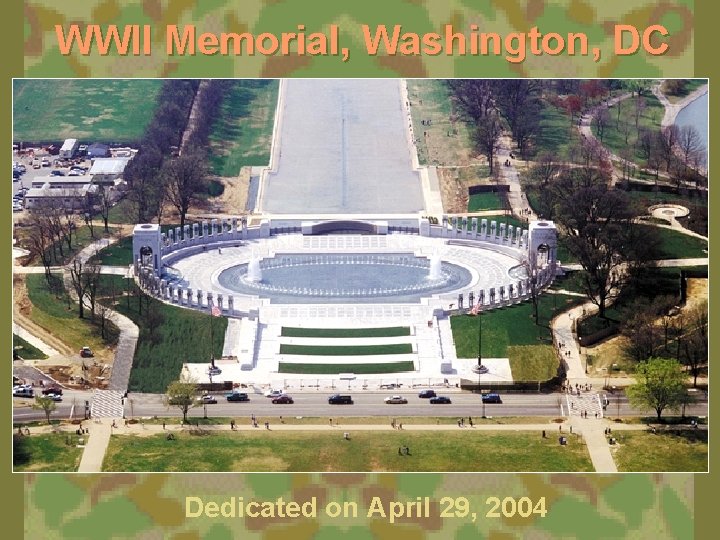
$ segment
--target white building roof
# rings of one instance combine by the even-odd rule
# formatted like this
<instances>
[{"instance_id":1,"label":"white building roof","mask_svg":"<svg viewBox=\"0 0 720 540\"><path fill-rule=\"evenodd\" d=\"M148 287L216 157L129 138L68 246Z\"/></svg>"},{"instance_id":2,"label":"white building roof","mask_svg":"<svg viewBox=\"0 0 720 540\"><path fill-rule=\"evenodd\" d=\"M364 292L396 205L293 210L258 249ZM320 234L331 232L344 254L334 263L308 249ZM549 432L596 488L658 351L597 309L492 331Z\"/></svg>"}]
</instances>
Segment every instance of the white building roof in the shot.
<instances>
[{"instance_id":1,"label":"white building roof","mask_svg":"<svg viewBox=\"0 0 720 540\"><path fill-rule=\"evenodd\" d=\"M98 158L94 159L93 163L88 173L90 175L100 174L111 175L121 175L131 158L123 157L125 158Z\"/></svg>"}]
</instances>

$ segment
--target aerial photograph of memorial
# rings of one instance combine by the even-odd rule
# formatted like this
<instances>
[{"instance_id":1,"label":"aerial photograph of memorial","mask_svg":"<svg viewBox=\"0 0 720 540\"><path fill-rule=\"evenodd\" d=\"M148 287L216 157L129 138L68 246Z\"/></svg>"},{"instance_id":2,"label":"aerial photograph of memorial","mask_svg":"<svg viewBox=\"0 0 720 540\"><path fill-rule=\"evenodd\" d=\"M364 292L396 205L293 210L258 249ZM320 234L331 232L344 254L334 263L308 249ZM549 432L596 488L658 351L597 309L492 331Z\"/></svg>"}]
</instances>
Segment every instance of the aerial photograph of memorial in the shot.
<instances>
[{"instance_id":1,"label":"aerial photograph of memorial","mask_svg":"<svg viewBox=\"0 0 720 540\"><path fill-rule=\"evenodd\" d=\"M704 79L312 79L112 80L16 79L13 83L13 467L17 472L111 472L230 471L265 472L504 471L551 472L707 471L708 462L708 81Z\"/></svg>"}]
</instances>

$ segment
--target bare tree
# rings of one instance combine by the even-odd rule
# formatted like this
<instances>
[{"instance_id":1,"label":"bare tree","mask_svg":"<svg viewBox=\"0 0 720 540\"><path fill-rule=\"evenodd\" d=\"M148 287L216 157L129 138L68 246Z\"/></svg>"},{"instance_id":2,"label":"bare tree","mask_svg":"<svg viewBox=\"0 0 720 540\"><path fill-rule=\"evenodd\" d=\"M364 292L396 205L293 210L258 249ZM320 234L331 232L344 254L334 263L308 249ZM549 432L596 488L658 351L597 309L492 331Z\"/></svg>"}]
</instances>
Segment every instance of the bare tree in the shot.
<instances>
[{"instance_id":1,"label":"bare tree","mask_svg":"<svg viewBox=\"0 0 720 540\"><path fill-rule=\"evenodd\" d=\"M634 111L635 128L638 129L639 127L639 122L642 115L646 108L646 102L644 97L640 95L637 95L634 101L634 106L633 113Z\"/></svg>"},{"instance_id":2,"label":"bare tree","mask_svg":"<svg viewBox=\"0 0 720 540\"><path fill-rule=\"evenodd\" d=\"M98 208L104 224L104 229L106 233L109 233L109 214L115 199L115 189L101 185L98 188Z\"/></svg>"},{"instance_id":3,"label":"bare tree","mask_svg":"<svg viewBox=\"0 0 720 540\"><path fill-rule=\"evenodd\" d=\"M695 127L690 125L687 125L680 128L678 135L677 145L686 167L691 167L696 156L703 148L699 133Z\"/></svg>"},{"instance_id":4,"label":"bare tree","mask_svg":"<svg viewBox=\"0 0 720 540\"><path fill-rule=\"evenodd\" d=\"M678 145L680 130L675 124L664 128L661 130L657 140L659 150L666 165L666 172L669 172L673 161L675 151Z\"/></svg>"},{"instance_id":5,"label":"bare tree","mask_svg":"<svg viewBox=\"0 0 720 540\"><path fill-rule=\"evenodd\" d=\"M198 195L207 189L207 166L204 154L199 151L187 152L167 163L163 168L162 174L167 190L168 201L174 206L180 217L180 228L184 227L187 213L192 203L198 200Z\"/></svg>"},{"instance_id":6,"label":"bare tree","mask_svg":"<svg viewBox=\"0 0 720 540\"><path fill-rule=\"evenodd\" d=\"M49 284L52 259L51 251L53 242L51 230L49 221L46 216L39 214L34 216L34 220L29 228L28 243L29 250L32 257L40 259L45 269L45 277Z\"/></svg>"},{"instance_id":7,"label":"bare tree","mask_svg":"<svg viewBox=\"0 0 720 540\"><path fill-rule=\"evenodd\" d=\"M486 116L494 106L495 102L495 98L491 81L487 79L451 79L446 82L451 91L460 111L475 123Z\"/></svg>"},{"instance_id":8,"label":"bare tree","mask_svg":"<svg viewBox=\"0 0 720 540\"><path fill-rule=\"evenodd\" d=\"M78 299L78 318L84 318L84 308L85 306L84 301L86 293L87 282L84 278L83 274L84 264L79 258L74 258L69 268L72 286Z\"/></svg>"},{"instance_id":9,"label":"bare tree","mask_svg":"<svg viewBox=\"0 0 720 540\"><path fill-rule=\"evenodd\" d=\"M597 136L601 142L603 141L604 135L605 130L610 121L610 117L608 109L605 107L601 107L595 116L594 121L596 129Z\"/></svg>"},{"instance_id":10,"label":"bare tree","mask_svg":"<svg viewBox=\"0 0 720 540\"><path fill-rule=\"evenodd\" d=\"M688 314L688 322L686 332L681 338L682 346L681 354L683 363L689 368L693 378L693 386L697 388L697 379L701 369L708 362L708 332L709 328L708 309L708 302L704 301L691 310Z\"/></svg>"},{"instance_id":11,"label":"bare tree","mask_svg":"<svg viewBox=\"0 0 720 540\"><path fill-rule=\"evenodd\" d=\"M82 271L82 276L85 286L86 295L90 304L89 306L92 320L95 318L96 310L97 291L101 275L100 272L101 268L99 264L91 263L86 263Z\"/></svg>"},{"instance_id":12,"label":"bare tree","mask_svg":"<svg viewBox=\"0 0 720 540\"><path fill-rule=\"evenodd\" d=\"M503 130L502 122L496 113L490 113L478 122L473 136L475 145L479 152L487 157L490 168L490 174L492 175L494 171L494 163L499 145L499 140Z\"/></svg>"}]
</instances>

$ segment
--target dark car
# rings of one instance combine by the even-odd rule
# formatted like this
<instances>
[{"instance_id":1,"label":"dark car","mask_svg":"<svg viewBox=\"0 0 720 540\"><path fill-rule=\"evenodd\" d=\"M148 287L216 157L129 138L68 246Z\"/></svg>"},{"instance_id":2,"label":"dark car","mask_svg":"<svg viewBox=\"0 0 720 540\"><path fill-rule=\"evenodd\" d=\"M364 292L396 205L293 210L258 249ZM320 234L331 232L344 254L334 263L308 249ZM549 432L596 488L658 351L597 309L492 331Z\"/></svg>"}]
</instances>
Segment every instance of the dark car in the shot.
<instances>
[{"instance_id":1,"label":"dark car","mask_svg":"<svg viewBox=\"0 0 720 540\"><path fill-rule=\"evenodd\" d=\"M230 394L225 395L228 402L244 402L249 401L249 397L247 393L234 392Z\"/></svg>"},{"instance_id":2,"label":"dark car","mask_svg":"<svg viewBox=\"0 0 720 540\"><path fill-rule=\"evenodd\" d=\"M52 386L43 389L42 392L43 395L55 394L56 395L62 395L63 391L61 387L57 386Z\"/></svg>"},{"instance_id":3,"label":"dark car","mask_svg":"<svg viewBox=\"0 0 720 540\"><path fill-rule=\"evenodd\" d=\"M328 404L353 404L352 396L348 395L342 395L336 394L328 397Z\"/></svg>"},{"instance_id":4,"label":"dark car","mask_svg":"<svg viewBox=\"0 0 720 540\"><path fill-rule=\"evenodd\" d=\"M429 402L431 404L451 404L451 399L445 396L437 396L432 398L431 398Z\"/></svg>"},{"instance_id":5,"label":"dark car","mask_svg":"<svg viewBox=\"0 0 720 540\"><path fill-rule=\"evenodd\" d=\"M290 396L286 395L281 395L271 400L273 404L293 404L294 402L292 398Z\"/></svg>"},{"instance_id":6,"label":"dark car","mask_svg":"<svg viewBox=\"0 0 720 540\"><path fill-rule=\"evenodd\" d=\"M499 394L493 393L489 393L487 394L483 394L481 397L483 403L502 403L501 396L500 398Z\"/></svg>"},{"instance_id":7,"label":"dark car","mask_svg":"<svg viewBox=\"0 0 720 540\"><path fill-rule=\"evenodd\" d=\"M426 389L419 392L418 397L421 398L432 398L436 397L436 393L434 390L430 389Z\"/></svg>"},{"instance_id":8,"label":"dark car","mask_svg":"<svg viewBox=\"0 0 720 540\"><path fill-rule=\"evenodd\" d=\"M64 172L60 170L54 170L50 172L50 176L65 176L65 172Z\"/></svg>"}]
</instances>

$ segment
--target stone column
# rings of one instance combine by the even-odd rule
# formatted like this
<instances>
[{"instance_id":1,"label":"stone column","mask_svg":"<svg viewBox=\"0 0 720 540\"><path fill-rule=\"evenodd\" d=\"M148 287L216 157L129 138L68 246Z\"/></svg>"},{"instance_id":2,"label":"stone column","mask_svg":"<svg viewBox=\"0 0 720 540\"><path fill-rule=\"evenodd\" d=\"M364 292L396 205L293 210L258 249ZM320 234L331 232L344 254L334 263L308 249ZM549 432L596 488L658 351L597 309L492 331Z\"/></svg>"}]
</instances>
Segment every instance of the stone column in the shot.
<instances>
[{"instance_id":1,"label":"stone column","mask_svg":"<svg viewBox=\"0 0 720 540\"><path fill-rule=\"evenodd\" d=\"M207 306L208 310L211 310L214 304L213 299L213 293L209 292L207 294Z\"/></svg>"},{"instance_id":2,"label":"stone column","mask_svg":"<svg viewBox=\"0 0 720 540\"><path fill-rule=\"evenodd\" d=\"M229 315L233 315L234 313L234 297L232 296L228 296L228 309Z\"/></svg>"},{"instance_id":3,"label":"stone column","mask_svg":"<svg viewBox=\"0 0 720 540\"><path fill-rule=\"evenodd\" d=\"M202 235L205 239L208 235L208 220L207 222L206 220L202 222Z\"/></svg>"},{"instance_id":4,"label":"stone column","mask_svg":"<svg viewBox=\"0 0 720 540\"><path fill-rule=\"evenodd\" d=\"M196 294L197 298L197 307L200 308L202 307L203 291L199 289L198 289Z\"/></svg>"}]
</instances>

